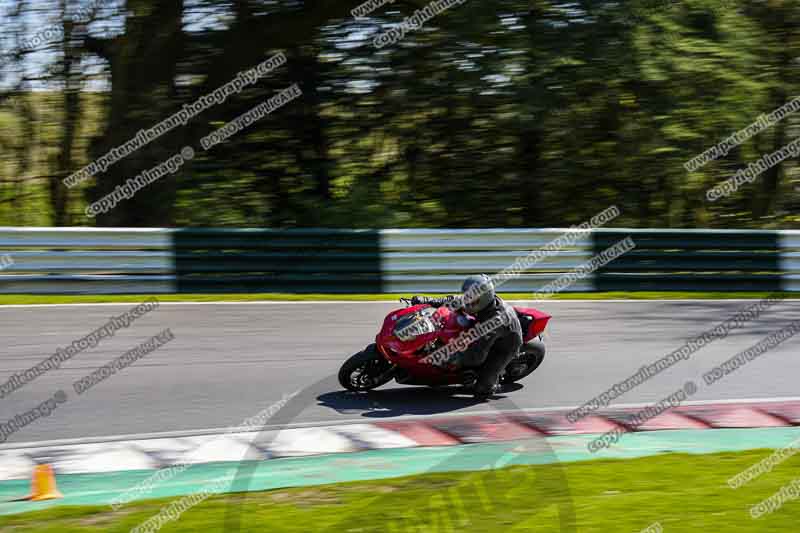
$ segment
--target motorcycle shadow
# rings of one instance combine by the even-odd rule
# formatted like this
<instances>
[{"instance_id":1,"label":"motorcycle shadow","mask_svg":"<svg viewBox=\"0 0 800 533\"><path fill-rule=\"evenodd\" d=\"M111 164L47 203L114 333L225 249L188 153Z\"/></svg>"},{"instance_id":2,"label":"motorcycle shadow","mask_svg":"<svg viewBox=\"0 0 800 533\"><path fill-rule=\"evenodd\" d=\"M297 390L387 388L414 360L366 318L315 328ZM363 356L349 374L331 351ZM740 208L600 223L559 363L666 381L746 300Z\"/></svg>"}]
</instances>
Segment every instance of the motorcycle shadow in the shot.
<instances>
[{"instance_id":1,"label":"motorcycle shadow","mask_svg":"<svg viewBox=\"0 0 800 533\"><path fill-rule=\"evenodd\" d=\"M470 391L462 387L444 387L440 388L420 387L399 387L397 388L371 391L366 393L355 393L347 391L336 391L323 394L317 397L320 406L329 407L343 414L357 414L369 418L389 418L408 415L427 415L447 413L480 404L485 402L473 398ZM504 391L491 398L496 400L504 398L506 393L521 389L522 385L515 383L504 386Z\"/></svg>"}]
</instances>

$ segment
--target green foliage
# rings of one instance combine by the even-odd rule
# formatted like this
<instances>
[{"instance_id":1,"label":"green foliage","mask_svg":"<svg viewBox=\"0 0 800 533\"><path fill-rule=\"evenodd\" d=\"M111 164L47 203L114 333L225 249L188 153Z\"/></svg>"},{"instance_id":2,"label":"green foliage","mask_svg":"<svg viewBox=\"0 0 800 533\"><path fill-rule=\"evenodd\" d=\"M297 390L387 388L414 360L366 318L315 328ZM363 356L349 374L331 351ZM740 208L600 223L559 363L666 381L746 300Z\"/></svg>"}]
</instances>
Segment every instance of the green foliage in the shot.
<instances>
[{"instance_id":1,"label":"green foliage","mask_svg":"<svg viewBox=\"0 0 800 533\"><path fill-rule=\"evenodd\" d=\"M187 2L182 12L140 0L137 15L120 28L113 53L78 37L72 45L90 57L106 54L107 64L99 76L111 81L107 99L95 95L82 101L78 132L71 149L73 172L115 146L280 49L286 52L289 64L193 120L187 126L120 162L69 197L69 221L75 225L135 225L307 227L469 227L564 226L582 222L614 203L624 213L614 224L635 227L800 227L800 196L795 160L786 160L728 198L709 203L705 191L793 138L800 121L798 112L691 174L683 163L799 95L796 51L800 40L800 1L774 2L707 0L572 3L555 0L467 2L440 15L396 44L376 51L371 37L410 14L408 5L392 5L357 23L348 14L357 1L322 2L300 16L288 1L266 11L251 3ZM18 108L0 103L0 172L24 178L25 186L0 185L0 224L50 224L58 207L40 177L54 175L65 132L61 125L63 100L55 87L46 98L33 93L17 97L37 101L33 127ZM154 166L187 144L195 147L199 157L181 171L117 207L113 216L92 220L82 214L85 205L146 168ZM208 152L200 150L198 139L296 81L304 95ZM165 15L202 22L182 28L183 40L173 40L160 21ZM156 37L170 53L143 55ZM54 88L67 74L50 73ZM52 51L56 66L65 51ZM262 33L258 40L242 37Z\"/></svg>"}]
</instances>

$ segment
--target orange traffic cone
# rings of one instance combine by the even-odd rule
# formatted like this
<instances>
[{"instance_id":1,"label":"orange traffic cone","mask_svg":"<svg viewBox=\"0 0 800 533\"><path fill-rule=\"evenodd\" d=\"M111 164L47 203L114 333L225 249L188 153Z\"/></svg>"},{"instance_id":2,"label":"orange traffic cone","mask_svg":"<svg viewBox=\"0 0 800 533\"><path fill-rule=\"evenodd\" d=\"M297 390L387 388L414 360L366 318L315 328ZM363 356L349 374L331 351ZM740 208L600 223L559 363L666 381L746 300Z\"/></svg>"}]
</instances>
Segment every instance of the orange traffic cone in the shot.
<instances>
[{"instance_id":1,"label":"orange traffic cone","mask_svg":"<svg viewBox=\"0 0 800 533\"><path fill-rule=\"evenodd\" d=\"M63 496L57 489L55 476L52 467L47 463L42 465L37 465L33 473L31 488L31 494L24 499L31 501L40 501L63 498Z\"/></svg>"}]
</instances>

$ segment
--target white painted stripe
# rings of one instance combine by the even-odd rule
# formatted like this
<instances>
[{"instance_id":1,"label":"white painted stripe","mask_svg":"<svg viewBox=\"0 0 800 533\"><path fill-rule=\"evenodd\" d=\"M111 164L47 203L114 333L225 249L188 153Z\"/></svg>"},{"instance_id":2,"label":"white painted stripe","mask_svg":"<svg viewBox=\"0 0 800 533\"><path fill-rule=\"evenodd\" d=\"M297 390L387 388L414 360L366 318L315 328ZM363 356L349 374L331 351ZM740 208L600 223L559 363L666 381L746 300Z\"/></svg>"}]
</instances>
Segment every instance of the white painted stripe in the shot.
<instances>
[{"instance_id":1,"label":"white painted stripe","mask_svg":"<svg viewBox=\"0 0 800 533\"><path fill-rule=\"evenodd\" d=\"M55 471L59 474L93 473L132 470L148 470L158 468L160 465L156 460L132 446L120 445L99 445L81 445L72 447L68 449L54 449L50 457L47 451L35 455L38 461L52 464Z\"/></svg>"},{"instance_id":2,"label":"white painted stripe","mask_svg":"<svg viewBox=\"0 0 800 533\"><path fill-rule=\"evenodd\" d=\"M380 449L403 448L414 447L418 446L417 442L406 437L400 433L388 430L372 424L353 424L329 428L334 430L338 433L342 434L355 441L364 447L372 449Z\"/></svg>"},{"instance_id":3,"label":"white painted stripe","mask_svg":"<svg viewBox=\"0 0 800 533\"><path fill-rule=\"evenodd\" d=\"M126 444L134 446L148 453L159 452L167 452L182 453L192 448L193 445L189 439L173 438L166 438L162 439L125 440Z\"/></svg>"},{"instance_id":4,"label":"white painted stripe","mask_svg":"<svg viewBox=\"0 0 800 533\"><path fill-rule=\"evenodd\" d=\"M28 457L22 454L0 455L0 480L25 479L30 479L34 470L36 463Z\"/></svg>"},{"instance_id":5,"label":"white painted stripe","mask_svg":"<svg viewBox=\"0 0 800 533\"><path fill-rule=\"evenodd\" d=\"M137 449L148 454L160 463L159 467L178 463L180 458L197 445L187 438L166 438L164 439L155 439L135 440L123 441L126 445Z\"/></svg>"},{"instance_id":6,"label":"white painted stripe","mask_svg":"<svg viewBox=\"0 0 800 533\"><path fill-rule=\"evenodd\" d=\"M321 427L317 428L287 429L277 432L267 446L270 453L277 457L292 457L333 453L342 453L358 451L360 447L352 440L328 428Z\"/></svg>"},{"instance_id":7,"label":"white painted stripe","mask_svg":"<svg viewBox=\"0 0 800 533\"><path fill-rule=\"evenodd\" d=\"M177 458L177 463L194 464L229 461L260 460L267 458L260 451L247 442L227 436L211 436L195 437L190 439L196 447Z\"/></svg>"}]
</instances>

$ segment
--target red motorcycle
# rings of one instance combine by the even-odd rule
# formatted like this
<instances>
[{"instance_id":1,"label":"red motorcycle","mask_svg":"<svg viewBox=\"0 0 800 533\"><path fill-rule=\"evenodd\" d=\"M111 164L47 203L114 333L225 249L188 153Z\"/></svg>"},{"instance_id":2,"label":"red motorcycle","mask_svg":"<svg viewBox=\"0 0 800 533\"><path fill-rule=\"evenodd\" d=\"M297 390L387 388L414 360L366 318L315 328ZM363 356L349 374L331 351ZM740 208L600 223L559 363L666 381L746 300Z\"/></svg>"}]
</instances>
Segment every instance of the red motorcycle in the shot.
<instances>
[{"instance_id":1,"label":"red motorcycle","mask_svg":"<svg viewBox=\"0 0 800 533\"><path fill-rule=\"evenodd\" d=\"M427 357L456 338L477 323L476 319L461 310L453 311L445 305L438 308L425 304L411 306L407 300L400 299L407 304L407 308L391 312L386 318L375 342L349 358L340 369L338 376L340 384L346 389L357 392L371 390L383 385L394 379L400 384L433 386L462 385L468 387L473 386L477 378L477 369L459 369L452 365L433 364L433 358ZM523 333L523 344L518 355L507 366L500 378L502 384L518 381L532 373L543 361L545 354L545 346L541 336L551 316L532 308L514 307L521 324Z\"/></svg>"}]
</instances>

